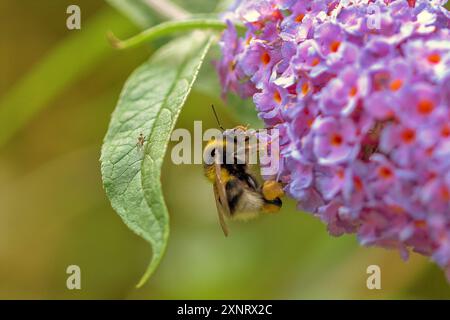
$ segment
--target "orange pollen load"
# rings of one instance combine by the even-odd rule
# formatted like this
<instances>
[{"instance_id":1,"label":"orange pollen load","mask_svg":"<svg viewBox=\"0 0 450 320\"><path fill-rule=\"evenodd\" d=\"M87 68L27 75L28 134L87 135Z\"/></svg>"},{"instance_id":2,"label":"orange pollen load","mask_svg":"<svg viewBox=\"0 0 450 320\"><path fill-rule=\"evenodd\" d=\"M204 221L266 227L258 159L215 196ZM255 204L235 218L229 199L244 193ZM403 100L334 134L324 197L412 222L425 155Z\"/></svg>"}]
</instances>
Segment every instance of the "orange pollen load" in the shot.
<instances>
[{"instance_id":1,"label":"orange pollen load","mask_svg":"<svg viewBox=\"0 0 450 320\"><path fill-rule=\"evenodd\" d=\"M417 108L418 112L424 115L428 115L429 114L433 111L434 107L434 103L432 101L425 99L422 100L418 102Z\"/></svg>"},{"instance_id":2,"label":"orange pollen load","mask_svg":"<svg viewBox=\"0 0 450 320\"><path fill-rule=\"evenodd\" d=\"M390 89L391 91L395 91L399 90L402 86L402 80L398 79L395 80L390 83Z\"/></svg>"},{"instance_id":3,"label":"orange pollen load","mask_svg":"<svg viewBox=\"0 0 450 320\"><path fill-rule=\"evenodd\" d=\"M319 64L320 62L319 58L316 57L312 60L311 65L312 67L313 65L313 67Z\"/></svg>"},{"instance_id":4,"label":"orange pollen load","mask_svg":"<svg viewBox=\"0 0 450 320\"><path fill-rule=\"evenodd\" d=\"M264 65L268 65L266 64L270 63L271 59L270 55L266 52L264 52L261 57L261 61Z\"/></svg>"},{"instance_id":5,"label":"orange pollen load","mask_svg":"<svg viewBox=\"0 0 450 320\"><path fill-rule=\"evenodd\" d=\"M410 143L414 141L415 139L415 132L411 129L406 129L402 132L401 136L402 140L406 143Z\"/></svg>"},{"instance_id":6,"label":"orange pollen load","mask_svg":"<svg viewBox=\"0 0 450 320\"><path fill-rule=\"evenodd\" d=\"M306 81L302 86L302 94L305 95L309 92L309 85Z\"/></svg>"},{"instance_id":7,"label":"orange pollen load","mask_svg":"<svg viewBox=\"0 0 450 320\"><path fill-rule=\"evenodd\" d=\"M381 166L378 170L378 173L381 178L385 179L389 179L393 177L393 173L391 169L390 168L385 166Z\"/></svg>"},{"instance_id":8,"label":"orange pollen load","mask_svg":"<svg viewBox=\"0 0 450 320\"><path fill-rule=\"evenodd\" d=\"M343 139L341 135L337 134L333 134L331 137L331 141L330 141L333 146L341 146L343 142Z\"/></svg>"},{"instance_id":9,"label":"orange pollen load","mask_svg":"<svg viewBox=\"0 0 450 320\"><path fill-rule=\"evenodd\" d=\"M341 44L341 42L339 41L334 41L330 44L330 48L331 52L337 52Z\"/></svg>"},{"instance_id":10,"label":"orange pollen load","mask_svg":"<svg viewBox=\"0 0 450 320\"><path fill-rule=\"evenodd\" d=\"M295 19L295 20L297 23L301 23L305 15L303 14L299 14Z\"/></svg>"},{"instance_id":11,"label":"orange pollen load","mask_svg":"<svg viewBox=\"0 0 450 320\"><path fill-rule=\"evenodd\" d=\"M273 98L275 102L279 104L282 101L280 93L276 90L274 93Z\"/></svg>"},{"instance_id":12,"label":"orange pollen load","mask_svg":"<svg viewBox=\"0 0 450 320\"><path fill-rule=\"evenodd\" d=\"M439 54L435 53L436 54L430 54L428 57L428 61L431 63L436 64L440 62L441 60L441 58Z\"/></svg>"},{"instance_id":13,"label":"orange pollen load","mask_svg":"<svg viewBox=\"0 0 450 320\"><path fill-rule=\"evenodd\" d=\"M349 96L352 97L353 97L357 94L358 90L356 86L354 86L350 89Z\"/></svg>"}]
</instances>

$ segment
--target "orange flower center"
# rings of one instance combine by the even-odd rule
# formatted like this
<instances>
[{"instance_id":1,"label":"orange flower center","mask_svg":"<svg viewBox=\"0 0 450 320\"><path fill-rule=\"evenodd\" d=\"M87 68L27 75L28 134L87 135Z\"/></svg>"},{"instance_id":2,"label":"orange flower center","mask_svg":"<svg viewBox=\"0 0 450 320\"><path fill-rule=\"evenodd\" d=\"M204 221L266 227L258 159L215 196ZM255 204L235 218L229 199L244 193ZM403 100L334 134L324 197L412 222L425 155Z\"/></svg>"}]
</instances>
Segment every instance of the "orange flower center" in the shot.
<instances>
[{"instance_id":1,"label":"orange flower center","mask_svg":"<svg viewBox=\"0 0 450 320\"><path fill-rule=\"evenodd\" d=\"M433 111L434 107L434 103L431 101L427 99L420 100L417 106L418 112L424 115L428 115L429 114Z\"/></svg>"},{"instance_id":2,"label":"orange flower center","mask_svg":"<svg viewBox=\"0 0 450 320\"><path fill-rule=\"evenodd\" d=\"M334 41L330 44L330 48L331 52L337 52L341 44L341 42L339 41Z\"/></svg>"},{"instance_id":3,"label":"orange flower center","mask_svg":"<svg viewBox=\"0 0 450 320\"><path fill-rule=\"evenodd\" d=\"M358 90L356 86L354 86L350 89L349 96L352 97L353 97L357 94Z\"/></svg>"},{"instance_id":4,"label":"orange flower center","mask_svg":"<svg viewBox=\"0 0 450 320\"><path fill-rule=\"evenodd\" d=\"M314 57L311 63L311 67L312 65L313 67L319 64L320 62L319 58L315 57L315 59Z\"/></svg>"},{"instance_id":5,"label":"orange flower center","mask_svg":"<svg viewBox=\"0 0 450 320\"><path fill-rule=\"evenodd\" d=\"M271 59L270 55L266 52L264 52L261 57L261 61L264 65L268 65L266 64L270 63Z\"/></svg>"},{"instance_id":6,"label":"orange flower center","mask_svg":"<svg viewBox=\"0 0 450 320\"><path fill-rule=\"evenodd\" d=\"M295 19L295 20L297 23L301 23L305 15L303 14L299 14Z\"/></svg>"},{"instance_id":7,"label":"orange flower center","mask_svg":"<svg viewBox=\"0 0 450 320\"><path fill-rule=\"evenodd\" d=\"M381 166L378 170L378 173L381 178L385 179L389 179L393 177L393 173L391 169L390 168L385 166Z\"/></svg>"},{"instance_id":8,"label":"orange flower center","mask_svg":"<svg viewBox=\"0 0 450 320\"><path fill-rule=\"evenodd\" d=\"M401 136L402 140L406 143L410 143L414 141L415 139L415 132L411 129L406 129L402 132Z\"/></svg>"},{"instance_id":9,"label":"orange flower center","mask_svg":"<svg viewBox=\"0 0 450 320\"><path fill-rule=\"evenodd\" d=\"M361 191L363 187L363 184L361 178L357 176L355 176L354 178L353 176L353 180L355 187L355 188L357 191Z\"/></svg>"},{"instance_id":10,"label":"orange flower center","mask_svg":"<svg viewBox=\"0 0 450 320\"><path fill-rule=\"evenodd\" d=\"M399 90L402 86L402 80L398 79L395 80L390 83L390 89L391 91L395 91Z\"/></svg>"},{"instance_id":11,"label":"orange flower center","mask_svg":"<svg viewBox=\"0 0 450 320\"><path fill-rule=\"evenodd\" d=\"M433 64L437 64L438 63L441 61L441 58L439 54L435 53L436 54L430 54L428 57L428 61Z\"/></svg>"},{"instance_id":12,"label":"orange flower center","mask_svg":"<svg viewBox=\"0 0 450 320\"><path fill-rule=\"evenodd\" d=\"M450 137L450 125L446 124L446 126L445 124L441 131L441 135L444 137Z\"/></svg>"},{"instance_id":13,"label":"orange flower center","mask_svg":"<svg viewBox=\"0 0 450 320\"><path fill-rule=\"evenodd\" d=\"M282 101L280 93L276 90L274 93L273 98L275 102L279 104L280 102L281 104L281 99Z\"/></svg>"},{"instance_id":14,"label":"orange flower center","mask_svg":"<svg viewBox=\"0 0 450 320\"><path fill-rule=\"evenodd\" d=\"M281 20L283 17L282 12L281 14L280 10L275 10L274 12L273 10L272 17L277 20Z\"/></svg>"},{"instance_id":15,"label":"orange flower center","mask_svg":"<svg viewBox=\"0 0 450 320\"><path fill-rule=\"evenodd\" d=\"M341 135L337 134L333 134L331 137L331 144L334 146L338 146L342 145L343 141L343 139Z\"/></svg>"},{"instance_id":16,"label":"orange flower center","mask_svg":"<svg viewBox=\"0 0 450 320\"><path fill-rule=\"evenodd\" d=\"M302 86L302 94L305 95L309 92L309 85L306 81Z\"/></svg>"},{"instance_id":17,"label":"orange flower center","mask_svg":"<svg viewBox=\"0 0 450 320\"><path fill-rule=\"evenodd\" d=\"M445 186L444 185L441 189L441 196L444 201L450 201L450 190Z\"/></svg>"}]
</instances>

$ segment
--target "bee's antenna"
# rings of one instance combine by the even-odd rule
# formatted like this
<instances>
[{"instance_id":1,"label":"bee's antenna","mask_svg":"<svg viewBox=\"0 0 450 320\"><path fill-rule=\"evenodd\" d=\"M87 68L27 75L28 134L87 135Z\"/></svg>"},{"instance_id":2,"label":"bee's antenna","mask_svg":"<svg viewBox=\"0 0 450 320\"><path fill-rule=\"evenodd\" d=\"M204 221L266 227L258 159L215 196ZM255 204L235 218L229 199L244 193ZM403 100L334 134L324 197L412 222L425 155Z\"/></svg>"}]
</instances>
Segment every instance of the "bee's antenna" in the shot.
<instances>
[{"instance_id":1,"label":"bee's antenna","mask_svg":"<svg viewBox=\"0 0 450 320\"><path fill-rule=\"evenodd\" d=\"M219 128L223 131L225 131L225 130L220 123L218 116L215 109L214 105L212 104L211 106L215 117Z\"/></svg>"}]
</instances>

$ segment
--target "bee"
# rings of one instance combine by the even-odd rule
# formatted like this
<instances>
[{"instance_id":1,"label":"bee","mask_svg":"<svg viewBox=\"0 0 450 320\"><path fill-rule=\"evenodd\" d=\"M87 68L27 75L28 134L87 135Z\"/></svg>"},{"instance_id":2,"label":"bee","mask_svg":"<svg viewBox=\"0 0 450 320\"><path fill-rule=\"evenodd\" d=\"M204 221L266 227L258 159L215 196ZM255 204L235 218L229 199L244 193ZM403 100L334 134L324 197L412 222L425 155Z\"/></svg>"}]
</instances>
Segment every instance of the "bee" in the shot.
<instances>
[{"instance_id":1,"label":"bee","mask_svg":"<svg viewBox=\"0 0 450 320\"><path fill-rule=\"evenodd\" d=\"M205 162L204 167L204 174L213 186L219 221L225 236L229 235L225 218L233 220L248 220L257 217L261 212L266 213L274 213L279 211L282 205L281 197L284 193L282 186L279 182L267 180L261 186L250 171L248 163L246 162L240 164L237 158L234 154L230 155L234 161L231 163L226 163L228 149L226 148L226 144L236 140L234 134L246 133L247 127L242 126L238 126L230 130L224 130L219 121L213 105L212 106L213 111L219 127L224 132L223 139L213 139L207 142L203 153Z\"/></svg>"}]
</instances>

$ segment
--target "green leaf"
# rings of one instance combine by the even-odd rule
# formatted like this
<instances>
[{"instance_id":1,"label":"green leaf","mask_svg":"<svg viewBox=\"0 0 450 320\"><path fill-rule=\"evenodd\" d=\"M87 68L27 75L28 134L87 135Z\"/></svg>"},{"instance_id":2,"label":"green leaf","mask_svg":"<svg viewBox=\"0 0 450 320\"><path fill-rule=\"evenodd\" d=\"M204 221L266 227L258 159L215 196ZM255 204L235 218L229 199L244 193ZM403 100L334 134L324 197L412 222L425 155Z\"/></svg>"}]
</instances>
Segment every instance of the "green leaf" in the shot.
<instances>
[{"instance_id":1,"label":"green leaf","mask_svg":"<svg viewBox=\"0 0 450 320\"><path fill-rule=\"evenodd\" d=\"M197 32L181 39L174 40L157 51L152 58L137 69L126 82L113 115L103 145L101 159L101 166L104 187L113 207L129 228L142 237L152 245L153 258L137 287L143 285L158 265L165 251L169 233L169 218L163 197L160 179L161 167L170 136L178 116L195 80L211 42L211 35L201 32ZM137 144L140 133L147 137L142 149Z\"/></svg>"}]
</instances>

